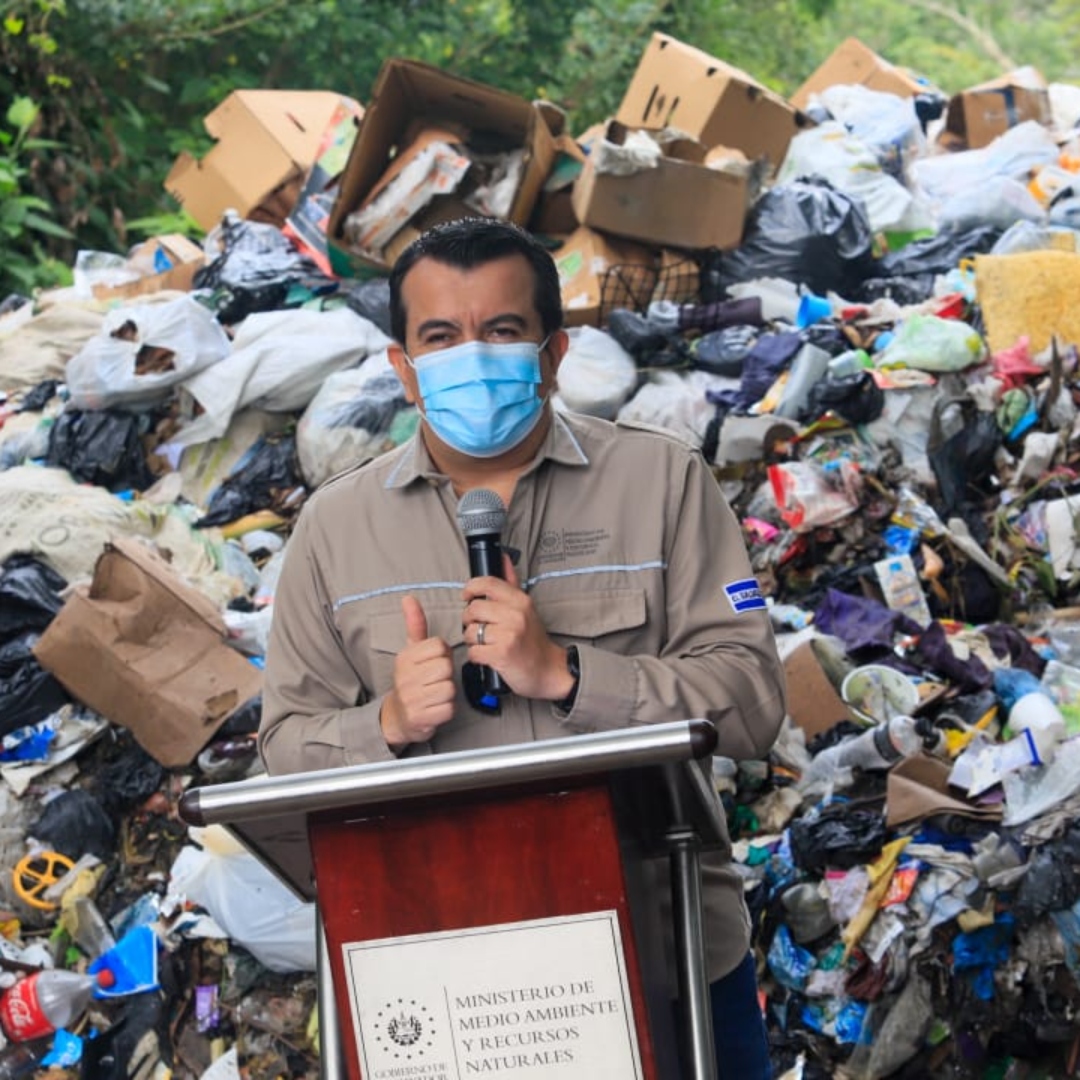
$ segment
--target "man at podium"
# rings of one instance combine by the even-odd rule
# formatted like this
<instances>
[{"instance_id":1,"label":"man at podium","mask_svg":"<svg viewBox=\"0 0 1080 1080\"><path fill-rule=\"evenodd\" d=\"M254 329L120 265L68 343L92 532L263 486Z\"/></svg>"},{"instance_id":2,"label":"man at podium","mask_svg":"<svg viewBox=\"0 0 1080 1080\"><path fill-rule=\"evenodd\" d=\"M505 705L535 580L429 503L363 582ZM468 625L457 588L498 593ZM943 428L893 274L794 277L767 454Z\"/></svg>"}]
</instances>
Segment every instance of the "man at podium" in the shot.
<instances>
[{"instance_id":1,"label":"man at podium","mask_svg":"<svg viewBox=\"0 0 1080 1080\"><path fill-rule=\"evenodd\" d=\"M331 479L308 500L292 536L276 596L267 662L260 749L270 774L280 774L536 740L707 715L718 725L720 753L740 760L766 755L785 712L783 672L737 522L699 451L667 432L555 411L551 402L559 365L567 350L557 272L548 251L515 225L488 219L464 219L433 228L406 249L391 273L392 363L422 419L410 442ZM749 944L750 928L740 880L726 851L703 856L707 960L720 1076L744 1080L771 1075ZM506 557L480 577L472 573L460 510L464 496L479 489L504 510L494 540Z\"/></svg>"}]
</instances>

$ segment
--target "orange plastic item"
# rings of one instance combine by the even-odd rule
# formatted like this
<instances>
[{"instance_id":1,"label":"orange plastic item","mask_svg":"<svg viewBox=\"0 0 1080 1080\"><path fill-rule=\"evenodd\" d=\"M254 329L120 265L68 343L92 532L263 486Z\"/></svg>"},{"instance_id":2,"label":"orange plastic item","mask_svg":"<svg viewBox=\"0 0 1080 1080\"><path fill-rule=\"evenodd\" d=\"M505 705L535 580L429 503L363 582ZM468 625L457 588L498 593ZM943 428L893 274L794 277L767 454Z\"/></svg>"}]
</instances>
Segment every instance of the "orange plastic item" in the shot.
<instances>
[{"instance_id":1,"label":"orange plastic item","mask_svg":"<svg viewBox=\"0 0 1080 1080\"><path fill-rule=\"evenodd\" d=\"M44 852L25 856L16 865L13 871L13 883L17 895L30 906L40 910L55 910L59 903L45 900L41 898L48 888L62 878L74 865L72 860L57 852Z\"/></svg>"}]
</instances>

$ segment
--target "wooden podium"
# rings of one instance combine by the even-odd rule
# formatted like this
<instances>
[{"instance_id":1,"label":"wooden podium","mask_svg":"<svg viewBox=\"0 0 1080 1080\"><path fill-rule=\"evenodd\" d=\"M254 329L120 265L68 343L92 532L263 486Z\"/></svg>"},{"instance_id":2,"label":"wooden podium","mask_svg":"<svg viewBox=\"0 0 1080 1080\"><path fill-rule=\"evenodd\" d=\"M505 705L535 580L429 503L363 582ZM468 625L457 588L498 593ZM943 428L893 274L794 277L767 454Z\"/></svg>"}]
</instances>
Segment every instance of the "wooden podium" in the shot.
<instances>
[{"instance_id":1,"label":"wooden podium","mask_svg":"<svg viewBox=\"0 0 1080 1080\"><path fill-rule=\"evenodd\" d=\"M699 850L720 845L724 828L707 761L717 736L709 721L694 720L582 736L191 789L181 800L180 815L192 825L223 824L303 899L318 901L319 998L322 1075L329 1080L400 1080L423 1077L452 1080L495 1074L504 1080L549 1075L578 1080L716 1080L703 942ZM657 871L670 874L672 910L665 918L657 901ZM675 984L665 954L665 939L674 941ZM677 989L684 1021L677 1032L672 996Z\"/></svg>"}]
</instances>

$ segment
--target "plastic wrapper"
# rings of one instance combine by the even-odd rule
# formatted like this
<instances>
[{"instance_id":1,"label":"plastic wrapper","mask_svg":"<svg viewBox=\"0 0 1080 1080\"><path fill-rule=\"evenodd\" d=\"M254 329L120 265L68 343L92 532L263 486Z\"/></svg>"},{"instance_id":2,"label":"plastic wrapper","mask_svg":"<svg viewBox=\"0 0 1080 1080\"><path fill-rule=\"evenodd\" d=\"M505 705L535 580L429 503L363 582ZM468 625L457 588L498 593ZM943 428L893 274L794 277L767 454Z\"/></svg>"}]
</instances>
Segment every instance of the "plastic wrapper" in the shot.
<instances>
[{"instance_id":1,"label":"plastic wrapper","mask_svg":"<svg viewBox=\"0 0 1080 1080\"><path fill-rule=\"evenodd\" d=\"M571 343L558 369L558 392L564 404L573 411L613 420L621 407L631 396L638 385L639 371L632 358L612 336L591 327L585 326L567 331Z\"/></svg>"},{"instance_id":2,"label":"plastic wrapper","mask_svg":"<svg viewBox=\"0 0 1080 1080\"><path fill-rule=\"evenodd\" d=\"M231 346L225 332L207 309L186 295L165 303L123 306L109 312L100 331L68 362L66 376L71 403L76 408L98 410L114 408L140 409L165 400L174 386L228 356Z\"/></svg>"},{"instance_id":3,"label":"plastic wrapper","mask_svg":"<svg viewBox=\"0 0 1080 1080\"><path fill-rule=\"evenodd\" d=\"M862 204L821 181L800 179L773 187L758 200L749 217L741 247L720 257L718 275L722 286L763 277L777 277L801 283L810 291L823 296L832 290L842 295L852 295L871 268L872 231Z\"/></svg>"},{"instance_id":4,"label":"plastic wrapper","mask_svg":"<svg viewBox=\"0 0 1080 1080\"><path fill-rule=\"evenodd\" d=\"M777 929L770 947L767 960L770 971L779 983L791 990L801 993L805 991L808 978L815 965L814 955L795 943L787 926L782 923Z\"/></svg>"},{"instance_id":5,"label":"plastic wrapper","mask_svg":"<svg viewBox=\"0 0 1080 1080\"><path fill-rule=\"evenodd\" d=\"M776 504L783 520L796 532L806 532L823 525L832 524L848 516L859 508L857 467L843 461L838 469L828 472L811 462L787 462L768 467L768 475Z\"/></svg>"},{"instance_id":6,"label":"plastic wrapper","mask_svg":"<svg viewBox=\"0 0 1080 1080\"><path fill-rule=\"evenodd\" d=\"M282 231L274 225L241 219L234 211L227 211L223 216L221 224L207 236L204 246L208 253L208 263L196 272L193 283L196 289L251 289L272 284L286 284L309 275L320 275L316 264L303 254Z\"/></svg>"},{"instance_id":7,"label":"plastic wrapper","mask_svg":"<svg viewBox=\"0 0 1080 1080\"><path fill-rule=\"evenodd\" d=\"M347 306L363 318L373 323L389 338L393 336L391 322L389 278L374 278L352 284L343 295Z\"/></svg>"},{"instance_id":8,"label":"plastic wrapper","mask_svg":"<svg viewBox=\"0 0 1080 1080\"><path fill-rule=\"evenodd\" d=\"M403 386L383 353L371 357L357 368L335 373L328 377L304 413L297 427L296 442L300 470L307 484L313 489L338 472L385 452L408 439L419 421L418 411L407 403Z\"/></svg>"}]
</instances>

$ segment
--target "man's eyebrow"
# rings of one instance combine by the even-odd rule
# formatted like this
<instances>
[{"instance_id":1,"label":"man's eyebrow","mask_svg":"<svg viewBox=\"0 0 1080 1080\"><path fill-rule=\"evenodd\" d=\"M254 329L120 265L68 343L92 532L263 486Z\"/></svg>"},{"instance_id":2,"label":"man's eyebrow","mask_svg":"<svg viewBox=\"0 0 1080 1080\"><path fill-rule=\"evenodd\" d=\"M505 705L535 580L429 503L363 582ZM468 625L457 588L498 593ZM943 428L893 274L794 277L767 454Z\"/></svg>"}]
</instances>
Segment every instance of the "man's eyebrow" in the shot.
<instances>
[{"instance_id":1,"label":"man's eyebrow","mask_svg":"<svg viewBox=\"0 0 1080 1080\"><path fill-rule=\"evenodd\" d=\"M416 331L417 336L435 330L444 330L442 329L455 330L459 329L458 324L450 320L440 319L430 319L420 324Z\"/></svg>"},{"instance_id":2,"label":"man's eyebrow","mask_svg":"<svg viewBox=\"0 0 1080 1080\"><path fill-rule=\"evenodd\" d=\"M484 321L482 328L486 330L500 324L511 323L521 329L527 328L527 320L521 315L515 312L507 312L495 316Z\"/></svg>"}]
</instances>

